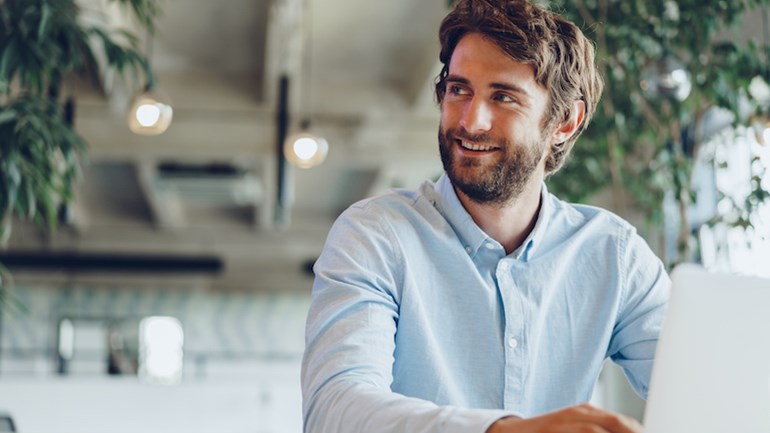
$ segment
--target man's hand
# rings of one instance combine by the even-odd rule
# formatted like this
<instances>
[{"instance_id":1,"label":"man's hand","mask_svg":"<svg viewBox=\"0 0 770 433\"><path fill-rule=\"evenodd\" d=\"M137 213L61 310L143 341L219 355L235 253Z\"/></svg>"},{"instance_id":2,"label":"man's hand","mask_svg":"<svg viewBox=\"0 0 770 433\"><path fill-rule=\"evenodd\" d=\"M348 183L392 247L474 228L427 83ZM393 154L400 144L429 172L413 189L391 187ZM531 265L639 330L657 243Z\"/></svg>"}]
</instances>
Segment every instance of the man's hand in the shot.
<instances>
[{"instance_id":1,"label":"man's hand","mask_svg":"<svg viewBox=\"0 0 770 433\"><path fill-rule=\"evenodd\" d=\"M491 426L486 433L643 433L642 427L635 419L586 404L560 410L537 417L526 419L521 419L513 417L500 419Z\"/></svg>"}]
</instances>

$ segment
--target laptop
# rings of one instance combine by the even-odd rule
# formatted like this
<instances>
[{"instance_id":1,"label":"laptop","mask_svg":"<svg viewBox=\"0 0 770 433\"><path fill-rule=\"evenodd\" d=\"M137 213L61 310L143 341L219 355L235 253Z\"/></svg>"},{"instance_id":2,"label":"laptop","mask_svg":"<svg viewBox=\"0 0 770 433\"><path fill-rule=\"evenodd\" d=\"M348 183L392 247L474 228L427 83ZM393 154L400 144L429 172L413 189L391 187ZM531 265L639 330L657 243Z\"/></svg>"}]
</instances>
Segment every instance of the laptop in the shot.
<instances>
[{"instance_id":1,"label":"laptop","mask_svg":"<svg viewBox=\"0 0 770 433\"><path fill-rule=\"evenodd\" d=\"M644 421L645 433L770 433L770 280L751 277L711 273L695 265L681 265L672 272L673 283L670 301L658 346L652 374Z\"/></svg>"}]
</instances>

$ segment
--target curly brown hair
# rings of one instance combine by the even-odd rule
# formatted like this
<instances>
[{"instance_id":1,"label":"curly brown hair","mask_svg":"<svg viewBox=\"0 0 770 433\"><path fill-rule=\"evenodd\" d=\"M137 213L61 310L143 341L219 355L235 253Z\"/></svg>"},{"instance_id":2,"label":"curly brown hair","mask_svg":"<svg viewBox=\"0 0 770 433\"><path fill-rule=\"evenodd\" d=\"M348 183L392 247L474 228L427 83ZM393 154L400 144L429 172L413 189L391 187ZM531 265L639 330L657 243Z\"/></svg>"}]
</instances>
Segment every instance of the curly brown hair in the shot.
<instances>
[{"instance_id":1,"label":"curly brown hair","mask_svg":"<svg viewBox=\"0 0 770 433\"><path fill-rule=\"evenodd\" d=\"M585 101L586 113L576 132L567 141L552 145L550 156L546 162L546 173L554 173L562 167L576 140L589 124L603 89L603 82L594 60L594 46L576 25L553 13L524 0L460 0L440 25L439 37L441 45L440 58L443 68L436 80L435 92L438 103L442 103L445 94L449 63L455 47L463 36L469 33L479 33L493 42L515 61L533 66L536 82L545 88L549 95L549 104L541 127L547 131L569 118L574 102L580 100Z\"/></svg>"}]
</instances>

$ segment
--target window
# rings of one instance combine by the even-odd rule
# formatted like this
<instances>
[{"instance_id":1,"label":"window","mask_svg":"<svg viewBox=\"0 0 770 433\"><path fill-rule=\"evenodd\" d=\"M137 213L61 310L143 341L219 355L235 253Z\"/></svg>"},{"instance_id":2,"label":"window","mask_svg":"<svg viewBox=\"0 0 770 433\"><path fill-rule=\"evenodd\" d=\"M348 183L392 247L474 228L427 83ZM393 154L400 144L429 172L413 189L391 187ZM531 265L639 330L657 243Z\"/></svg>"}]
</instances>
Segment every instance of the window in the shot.
<instances>
[{"instance_id":1,"label":"window","mask_svg":"<svg viewBox=\"0 0 770 433\"><path fill-rule=\"evenodd\" d=\"M172 317L155 316L142 319L139 326L139 374L140 378L152 383L169 384L179 383L182 377L183 357L183 332L181 324L177 319Z\"/></svg>"}]
</instances>

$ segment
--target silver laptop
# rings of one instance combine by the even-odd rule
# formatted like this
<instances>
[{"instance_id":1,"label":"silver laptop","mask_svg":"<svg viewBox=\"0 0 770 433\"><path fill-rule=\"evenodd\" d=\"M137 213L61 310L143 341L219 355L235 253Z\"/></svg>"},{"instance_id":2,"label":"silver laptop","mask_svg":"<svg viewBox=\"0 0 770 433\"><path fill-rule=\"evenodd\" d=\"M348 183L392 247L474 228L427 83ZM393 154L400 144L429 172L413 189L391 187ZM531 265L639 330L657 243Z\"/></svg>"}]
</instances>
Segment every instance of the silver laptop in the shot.
<instances>
[{"instance_id":1,"label":"silver laptop","mask_svg":"<svg viewBox=\"0 0 770 433\"><path fill-rule=\"evenodd\" d=\"M694 265L682 265L672 272L673 285L669 307L656 354L644 420L645 433L770 433L770 280L757 278L709 273Z\"/></svg>"}]
</instances>

